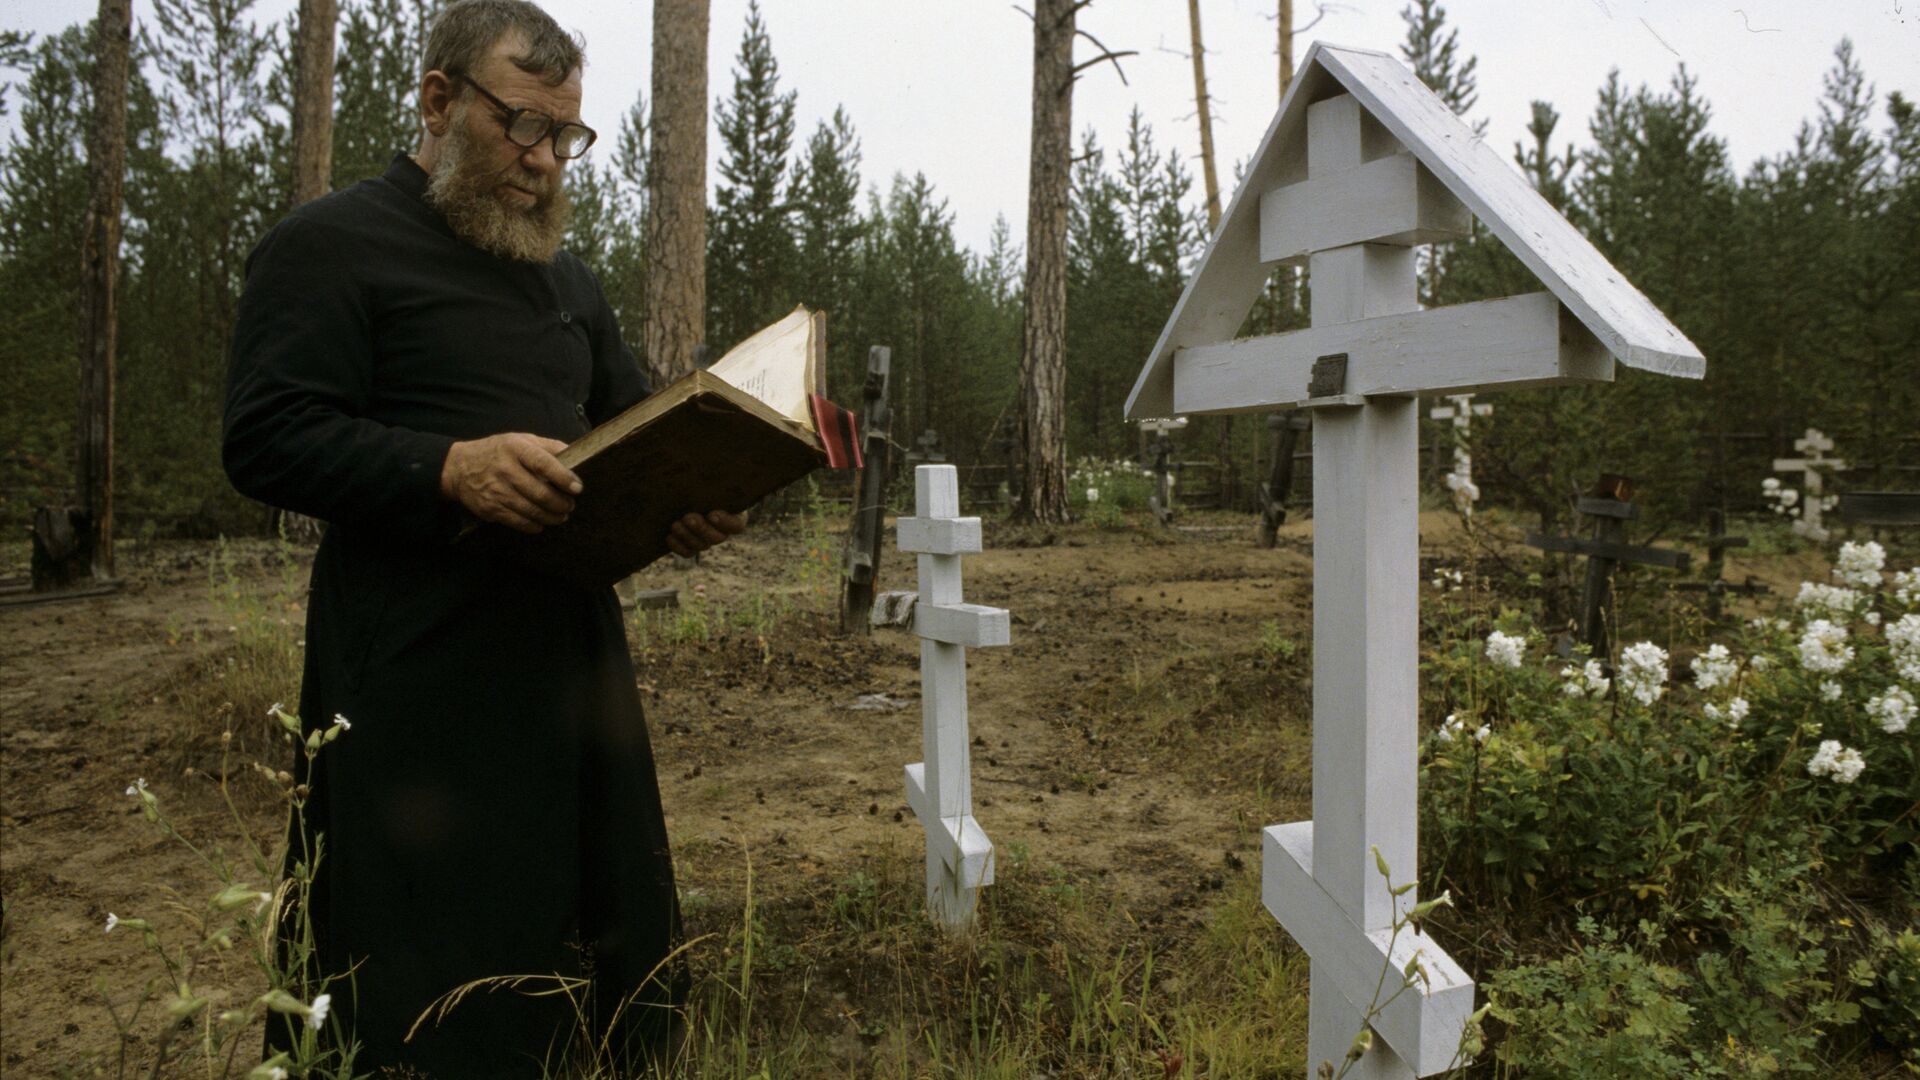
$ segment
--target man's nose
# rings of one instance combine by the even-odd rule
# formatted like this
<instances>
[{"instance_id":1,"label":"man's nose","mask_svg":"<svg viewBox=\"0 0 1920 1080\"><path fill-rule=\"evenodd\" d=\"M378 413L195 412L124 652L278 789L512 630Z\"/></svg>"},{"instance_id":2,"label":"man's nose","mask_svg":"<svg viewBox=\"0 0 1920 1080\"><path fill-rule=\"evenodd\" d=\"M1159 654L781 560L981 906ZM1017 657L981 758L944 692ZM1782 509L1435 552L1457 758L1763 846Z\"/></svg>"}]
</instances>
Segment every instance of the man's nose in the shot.
<instances>
[{"instance_id":1,"label":"man's nose","mask_svg":"<svg viewBox=\"0 0 1920 1080\"><path fill-rule=\"evenodd\" d=\"M542 174L557 174L561 167L561 161L554 152L553 138L548 137L542 139L533 146L524 150L521 159L525 166Z\"/></svg>"}]
</instances>

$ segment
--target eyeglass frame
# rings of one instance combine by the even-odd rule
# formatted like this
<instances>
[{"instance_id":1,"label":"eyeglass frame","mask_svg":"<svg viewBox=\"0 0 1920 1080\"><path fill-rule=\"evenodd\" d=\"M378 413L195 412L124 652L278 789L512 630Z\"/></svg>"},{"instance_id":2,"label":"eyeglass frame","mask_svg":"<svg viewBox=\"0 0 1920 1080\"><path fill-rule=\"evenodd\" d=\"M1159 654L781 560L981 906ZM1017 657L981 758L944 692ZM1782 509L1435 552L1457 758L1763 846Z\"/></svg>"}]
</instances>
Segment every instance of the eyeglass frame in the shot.
<instances>
[{"instance_id":1,"label":"eyeglass frame","mask_svg":"<svg viewBox=\"0 0 1920 1080\"><path fill-rule=\"evenodd\" d=\"M562 161L575 160L583 156L597 141L597 131L576 121L562 121L538 109L511 106L486 89L464 71L455 70L444 73L451 79L458 79L477 91L505 115L502 121L503 135L509 143L524 150L535 149L543 140L552 139L555 159ZM538 117L546 121L546 128L530 142L524 144L513 138L512 129L523 115ZM587 142L576 155L561 155L560 133L568 128L577 128L587 133Z\"/></svg>"}]
</instances>

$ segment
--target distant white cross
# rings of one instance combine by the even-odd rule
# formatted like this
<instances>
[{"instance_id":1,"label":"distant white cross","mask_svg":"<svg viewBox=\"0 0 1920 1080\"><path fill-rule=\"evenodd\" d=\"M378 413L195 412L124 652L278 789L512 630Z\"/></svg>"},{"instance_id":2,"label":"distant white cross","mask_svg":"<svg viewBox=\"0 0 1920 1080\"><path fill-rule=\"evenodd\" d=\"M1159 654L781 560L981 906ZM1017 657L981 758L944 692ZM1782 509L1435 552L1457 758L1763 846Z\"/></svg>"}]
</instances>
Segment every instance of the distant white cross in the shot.
<instances>
[{"instance_id":1,"label":"distant white cross","mask_svg":"<svg viewBox=\"0 0 1920 1080\"><path fill-rule=\"evenodd\" d=\"M1452 405L1436 406L1429 410L1429 416L1436 420L1451 421L1456 439L1452 451L1454 466L1446 479L1453 501L1462 514L1470 517L1480 493L1472 478L1472 467L1470 433L1472 418L1476 416L1490 416L1493 410L1492 403L1473 403L1473 394L1446 395Z\"/></svg>"},{"instance_id":2,"label":"distant white cross","mask_svg":"<svg viewBox=\"0 0 1920 1080\"><path fill-rule=\"evenodd\" d=\"M1823 478L1823 471L1841 471L1850 467L1846 461L1836 458L1826 458L1825 454L1835 448L1832 440L1817 429L1809 427L1803 437L1795 441L1794 447L1802 453L1803 457L1775 459L1771 465L1776 472L1800 472L1804 474L1800 516L1793 521L1792 528L1795 533L1823 543L1830 535L1823 523L1823 514L1826 509Z\"/></svg>"},{"instance_id":3,"label":"distant white cross","mask_svg":"<svg viewBox=\"0 0 1920 1080\"><path fill-rule=\"evenodd\" d=\"M957 469L951 465L921 465L915 468L916 516L897 521L898 550L918 553L919 594L913 620L921 641L924 761L905 766L906 797L926 832L927 904L935 919L953 930L969 926L974 918L978 889L993 883L993 847L972 816L969 731L964 647L1007 645L1010 640L1010 618L1006 610L961 602L961 554L982 551L981 519L959 516Z\"/></svg>"}]
</instances>

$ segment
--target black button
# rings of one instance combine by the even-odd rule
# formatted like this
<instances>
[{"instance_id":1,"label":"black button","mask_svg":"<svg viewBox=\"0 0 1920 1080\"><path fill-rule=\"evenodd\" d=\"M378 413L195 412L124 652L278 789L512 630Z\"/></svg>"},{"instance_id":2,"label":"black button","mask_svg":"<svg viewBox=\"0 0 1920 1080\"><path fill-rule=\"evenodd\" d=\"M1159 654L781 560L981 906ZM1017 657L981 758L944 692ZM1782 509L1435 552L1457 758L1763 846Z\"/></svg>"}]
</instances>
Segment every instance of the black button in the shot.
<instances>
[{"instance_id":1,"label":"black button","mask_svg":"<svg viewBox=\"0 0 1920 1080\"><path fill-rule=\"evenodd\" d=\"M576 404L574 408L575 415L584 422L587 418L587 413L584 404Z\"/></svg>"},{"instance_id":2,"label":"black button","mask_svg":"<svg viewBox=\"0 0 1920 1080\"><path fill-rule=\"evenodd\" d=\"M570 323L571 320L571 316L569 312L564 310L560 312L560 318L563 323Z\"/></svg>"}]
</instances>

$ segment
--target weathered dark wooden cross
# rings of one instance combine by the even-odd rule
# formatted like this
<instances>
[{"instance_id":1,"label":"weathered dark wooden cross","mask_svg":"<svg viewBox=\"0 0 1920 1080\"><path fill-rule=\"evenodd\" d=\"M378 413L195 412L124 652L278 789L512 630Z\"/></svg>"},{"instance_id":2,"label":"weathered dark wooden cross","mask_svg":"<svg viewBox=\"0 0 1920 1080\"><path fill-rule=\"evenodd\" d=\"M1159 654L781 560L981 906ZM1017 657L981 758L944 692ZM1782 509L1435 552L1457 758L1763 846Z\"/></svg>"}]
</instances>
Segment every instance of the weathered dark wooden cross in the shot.
<instances>
[{"instance_id":1,"label":"weathered dark wooden cross","mask_svg":"<svg viewBox=\"0 0 1920 1080\"><path fill-rule=\"evenodd\" d=\"M869 623L882 548L887 483L890 466L890 349L884 345L871 347L860 418L863 441L862 467L858 481L845 557L841 632L863 635L870 633Z\"/></svg>"},{"instance_id":2,"label":"weathered dark wooden cross","mask_svg":"<svg viewBox=\"0 0 1920 1080\"><path fill-rule=\"evenodd\" d=\"M1149 508L1160 525L1168 527L1172 525L1173 510L1172 505L1173 467L1171 461L1173 446L1169 433L1186 428L1188 422L1185 418L1147 420L1142 423L1143 430L1155 434L1150 446L1153 461L1152 469L1155 479L1155 493L1149 497Z\"/></svg>"},{"instance_id":3,"label":"weathered dark wooden cross","mask_svg":"<svg viewBox=\"0 0 1920 1080\"><path fill-rule=\"evenodd\" d=\"M1267 427L1276 432L1273 456L1268 478L1261 486L1262 512L1258 535L1259 546L1268 550L1277 544L1277 530L1286 520L1286 501L1290 497L1293 481L1295 447L1300 432L1308 429L1311 415L1294 409L1268 414Z\"/></svg>"},{"instance_id":4,"label":"weathered dark wooden cross","mask_svg":"<svg viewBox=\"0 0 1920 1080\"><path fill-rule=\"evenodd\" d=\"M1611 656L1607 619L1612 609L1612 582L1619 563L1665 567L1685 572L1691 563L1688 552L1627 544L1626 522L1638 518L1638 509L1632 502L1632 479L1605 473L1590 494L1577 499L1576 511L1595 520L1592 537L1550 537L1530 532L1525 543L1540 550L1587 555L1587 571L1582 594L1581 638L1595 657Z\"/></svg>"}]
</instances>

